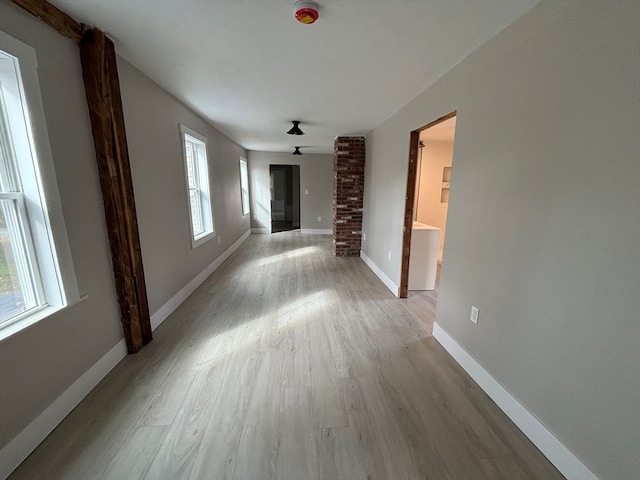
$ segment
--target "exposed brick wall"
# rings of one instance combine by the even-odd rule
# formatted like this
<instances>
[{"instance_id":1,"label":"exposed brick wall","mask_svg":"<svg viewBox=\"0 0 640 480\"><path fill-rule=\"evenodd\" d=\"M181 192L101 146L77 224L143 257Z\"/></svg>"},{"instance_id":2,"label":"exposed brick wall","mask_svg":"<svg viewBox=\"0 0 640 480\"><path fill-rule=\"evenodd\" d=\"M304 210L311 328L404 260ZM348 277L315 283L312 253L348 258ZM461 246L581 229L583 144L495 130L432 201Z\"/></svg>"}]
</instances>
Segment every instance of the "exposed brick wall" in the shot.
<instances>
[{"instance_id":1,"label":"exposed brick wall","mask_svg":"<svg viewBox=\"0 0 640 480\"><path fill-rule=\"evenodd\" d=\"M359 256L361 247L364 182L365 150L365 137L336 137L334 144L334 187L333 210L333 252L335 256Z\"/></svg>"}]
</instances>

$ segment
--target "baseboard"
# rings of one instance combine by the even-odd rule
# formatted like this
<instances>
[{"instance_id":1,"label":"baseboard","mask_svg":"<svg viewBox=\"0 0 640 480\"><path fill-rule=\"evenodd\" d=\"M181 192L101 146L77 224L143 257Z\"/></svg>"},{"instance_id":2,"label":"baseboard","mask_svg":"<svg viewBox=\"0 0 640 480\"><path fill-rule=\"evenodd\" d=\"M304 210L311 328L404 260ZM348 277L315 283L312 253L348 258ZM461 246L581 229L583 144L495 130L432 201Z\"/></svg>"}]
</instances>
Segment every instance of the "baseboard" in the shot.
<instances>
[{"instance_id":1,"label":"baseboard","mask_svg":"<svg viewBox=\"0 0 640 480\"><path fill-rule=\"evenodd\" d=\"M598 480L598 477L585 466L565 445L561 443L547 427L530 412L507 390L469 354L436 322L433 327L433 336L449 353L516 425L564 476L569 480Z\"/></svg>"},{"instance_id":2,"label":"baseboard","mask_svg":"<svg viewBox=\"0 0 640 480\"><path fill-rule=\"evenodd\" d=\"M397 298L399 295L399 288L370 258L369 258L361 249L360 253L360 257L365 263L387 287Z\"/></svg>"},{"instance_id":3,"label":"baseboard","mask_svg":"<svg viewBox=\"0 0 640 480\"><path fill-rule=\"evenodd\" d=\"M19 434L0 451L0 480L6 479L57 426L108 373L127 355L126 341L123 339L107 353L78 379ZM151 324L153 331L241 245L252 234L250 229L195 278L151 316Z\"/></svg>"},{"instance_id":4,"label":"baseboard","mask_svg":"<svg viewBox=\"0 0 640 480\"><path fill-rule=\"evenodd\" d=\"M252 233L253 229L244 233L238 240L213 262L209 265L151 316L151 325L153 331L180 305L228 258L241 246Z\"/></svg>"},{"instance_id":5,"label":"baseboard","mask_svg":"<svg viewBox=\"0 0 640 480\"><path fill-rule=\"evenodd\" d=\"M272 233L270 228L262 227L259 228L251 228L251 233L256 234L268 234Z\"/></svg>"},{"instance_id":6,"label":"baseboard","mask_svg":"<svg viewBox=\"0 0 640 480\"><path fill-rule=\"evenodd\" d=\"M334 230L330 229L302 229L301 228L300 233L305 234L313 234L328 235L332 235Z\"/></svg>"},{"instance_id":7,"label":"baseboard","mask_svg":"<svg viewBox=\"0 0 640 480\"><path fill-rule=\"evenodd\" d=\"M0 451L0 479L5 480L36 448L106 375L127 355L126 340L123 338L79 378L23 430Z\"/></svg>"}]
</instances>

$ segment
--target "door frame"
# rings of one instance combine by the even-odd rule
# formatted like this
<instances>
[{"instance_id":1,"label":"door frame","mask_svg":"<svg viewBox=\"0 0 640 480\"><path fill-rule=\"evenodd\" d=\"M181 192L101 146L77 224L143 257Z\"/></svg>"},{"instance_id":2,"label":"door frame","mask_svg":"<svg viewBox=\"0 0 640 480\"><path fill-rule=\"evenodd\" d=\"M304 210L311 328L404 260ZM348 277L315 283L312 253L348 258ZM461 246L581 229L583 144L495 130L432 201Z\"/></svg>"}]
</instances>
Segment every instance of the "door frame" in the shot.
<instances>
[{"instance_id":1,"label":"door frame","mask_svg":"<svg viewBox=\"0 0 640 480\"><path fill-rule=\"evenodd\" d=\"M408 164L407 183L405 202L401 267L401 272L399 294L399 298L407 298L408 294L408 284L411 238L413 222L418 158L420 133L425 130L456 116L458 112L455 110L417 129L410 132L410 143Z\"/></svg>"}]
</instances>

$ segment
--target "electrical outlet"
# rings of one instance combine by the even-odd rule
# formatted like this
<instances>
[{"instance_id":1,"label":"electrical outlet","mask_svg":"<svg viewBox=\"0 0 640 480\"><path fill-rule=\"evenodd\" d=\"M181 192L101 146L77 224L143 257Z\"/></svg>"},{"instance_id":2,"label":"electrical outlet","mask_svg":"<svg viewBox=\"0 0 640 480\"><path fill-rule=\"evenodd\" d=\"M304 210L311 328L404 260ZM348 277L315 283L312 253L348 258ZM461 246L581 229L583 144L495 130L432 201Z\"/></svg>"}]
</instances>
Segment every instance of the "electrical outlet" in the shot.
<instances>
[{"instance_id":1,"label":"electrical outlet","mask_svg":"<svg viewBox=\"0 0 640 480\"><path fill-rule=\"evenodd\" d=\"M308 195L309 194L309 190L307 189L305 189L304 193L305 191L305 195Z\"/></svg>"},{"instance_id":2,"label":"electrical outlet","mask_svg":"<svg viewBox=\"0 0 640 480\"><path fill-rule=\"evenodd\" d=\"M389 249L387 257L389 261L390 259L391 261L391 252Z\"/></svg>"},{"instance_id":3,"label":"electrical outlet","mask_svg":"<svg viewBox=\"0 0 640 480\"><path fill-rule=\"evenodd\" d=\"M317 218L319 223L321 220L321 216L318 216Z\"/></svg>"},{"instance_id":4,"label":"electrical outlet","mask_svg":"<svg viewBox=\"0 0 640 480\"><path fill-rule=\"evenodd\" d=\"M217 243L220 244L220 240L221 242L220 237L218 234L217 239Z\"/></svg>"},{"instance_id":5,"label":"electrical outlet","mask_svg":"<svg viewBox=\"0 0 640 480\"><path fill-rule=\"evenodd\" d=\"M475 324L478 324L479 313L479 309L477 307L473 306L471 308L470 321Z\"/></svg>"},{"instance_id":6,"label":"electrical outlet","mask_svg":"<svg viewBox=\"0 0 640 480\"><path fill-rule=\"evenodd\" d=\"M253 214L253 216L252 214L253 220L257 220L257 214Z\"/></svg>"},{"instance_id":7,"label":"electrical outlet","mask_svg":"<svg viewBox=\"0 0 640 480\"><path fill-rule=\"evenodd\" d=\"M363 233L363 241L366 241L366 233Z\"/></svg>"}]
</instances>

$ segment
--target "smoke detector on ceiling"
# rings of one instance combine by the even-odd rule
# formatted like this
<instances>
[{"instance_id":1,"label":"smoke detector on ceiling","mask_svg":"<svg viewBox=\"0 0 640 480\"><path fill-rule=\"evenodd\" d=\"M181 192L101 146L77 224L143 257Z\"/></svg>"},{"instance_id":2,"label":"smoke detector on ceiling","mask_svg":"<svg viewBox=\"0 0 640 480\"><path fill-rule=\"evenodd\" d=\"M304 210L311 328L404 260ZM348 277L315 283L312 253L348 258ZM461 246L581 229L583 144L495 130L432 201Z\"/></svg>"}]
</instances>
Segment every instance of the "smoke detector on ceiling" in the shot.
<instances>
[{"instance_id":1,"label":"smoke detector on ceiling","mask_svg":"<svg viewBox=\"0 0 640 480\"><path fill-rule=\"evenodd\" d=\"M319 15L318 11L319 7L318 3L312 0L297 0L294 4L294 16L296 20L304 24L312 24L318 19Z\"/></svg>"}]
</instances>

